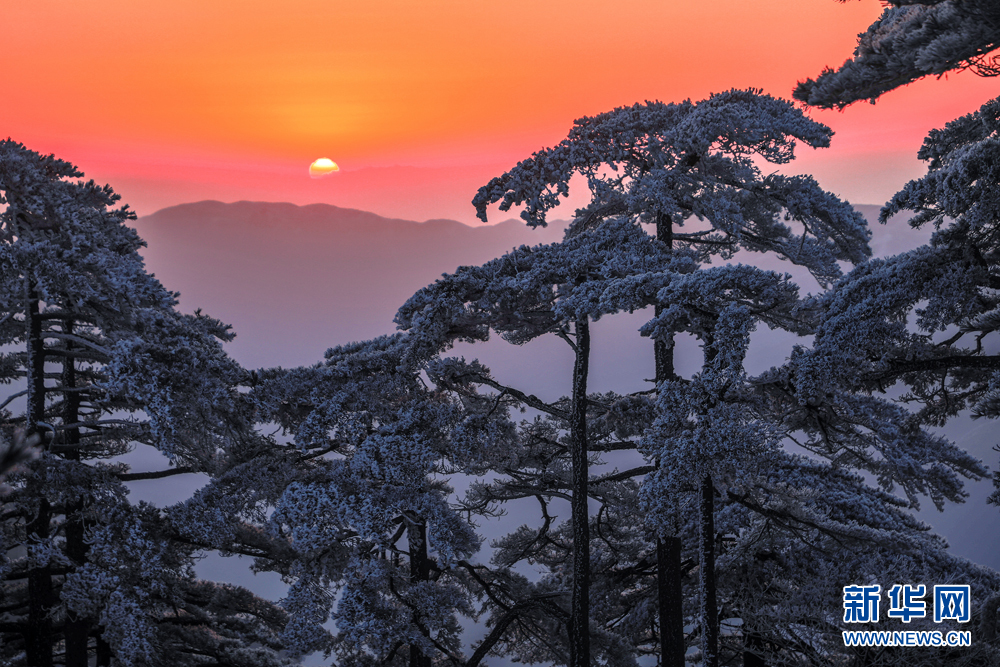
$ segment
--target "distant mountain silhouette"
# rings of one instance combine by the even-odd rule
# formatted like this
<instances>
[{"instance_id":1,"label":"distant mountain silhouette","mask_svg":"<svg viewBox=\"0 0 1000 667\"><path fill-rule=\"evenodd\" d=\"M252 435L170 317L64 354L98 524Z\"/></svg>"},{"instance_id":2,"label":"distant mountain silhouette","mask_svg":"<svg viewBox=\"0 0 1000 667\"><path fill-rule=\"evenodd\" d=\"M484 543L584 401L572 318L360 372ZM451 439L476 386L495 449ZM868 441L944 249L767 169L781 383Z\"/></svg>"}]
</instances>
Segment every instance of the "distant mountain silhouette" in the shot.
<instances>
[{"instance_id":1,"label":"distant mountain silhouette","mask_svg":"<svg viewBox=\"0 0 1000 667\"><path fill-rule=\"evenodd\" d=\"M319 361L325 348L394 331L393 315L412 293L459 266L480 264L523 244L533 245L561 240L565 223L557 222L544 229L533 230L514 220L474 228L452 220L411 221L385 218L369 212L323 204L301 206L285 203L204 201L170 207L139 219L136 228L149 247L143 251L149 267L168 288L180 292L182 305L186 311L198 308L235 326L238 337L231 350L245 366L297 365Z\"/></svg>"}]
</instances>

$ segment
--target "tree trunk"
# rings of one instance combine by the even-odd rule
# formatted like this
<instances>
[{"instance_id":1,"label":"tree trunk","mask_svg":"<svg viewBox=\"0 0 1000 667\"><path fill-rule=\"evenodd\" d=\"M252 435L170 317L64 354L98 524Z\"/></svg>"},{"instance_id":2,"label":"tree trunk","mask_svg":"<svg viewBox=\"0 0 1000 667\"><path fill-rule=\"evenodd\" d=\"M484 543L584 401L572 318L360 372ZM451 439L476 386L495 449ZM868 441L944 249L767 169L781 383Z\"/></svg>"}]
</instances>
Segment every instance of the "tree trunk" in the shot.
<instances>
[{"instance_id":1,"label":"tree trunk","mask_svg":"<svg viewBox=\"0 0 1000 667\"><path fill-rule=\"evenodd\" d=\"M660 666L665 667L685 667L685 651L681 560L682 540L675 536L659 536L657 540L657 582L660 653ZM657 387L662 382L674 378L673 351L668 341L656 340L654 344L654 353L656 364L656 377ZM662 307L656 306L656 315L660 314Z\"/></svg>"},{"instance_id":2,"label":"tree trunk","mask_svg":"<svg viewBox=\"0 0 1000 667\"><path fill-rule=\"evenodd\" d=\"M700 507L701 529L700 533L701 551L701 610L703 635L702 639L703 667L718 667L719 663L718 651L719 629L715 568L714 489L711 477L706 475L701 485L701 500Z\"/></svg>"},{"instance_id":3,"label":"tree trunk","mask_svg":"<svg viewBox=\"0 0 1000 667\"><path fill-rule=\"evenodd\" d=\"M39 424L44 421L45 392L44 377L45 354L42 333L42 321L40 315L40 303L35 293L31 275L25 275L25 289L27 329L27 357L26 364L28 373L27 386L26 438L36 435L42 437Z\"/></svg>"},{"instance_id":4,"label":"tree trunk","mask_svg":"<svg viewBox=\"0 0 1000 667\"><path fill-rule=\"evenodd\" d=\"M88 667L88 643L91 626L89 619L79 617L75 612L69 611L67 615L65 634L66 667ZM85 565L88 548L85 542L85 527L82 516L85 505L82 499L68 507L65 531L67 557L78 567ZM80 394L74 391L64 392L63 424L73 424L79 422ZM79 444L80 440L78 427L64 432L64 444L71 446L67 451L66 458L72 461L80 461L80 452L73 446ZM69 356L63 362L62 386L66 388L76 388L75 361ZM64 333L72 334L74 327L73 320L66 320L63 324ZM65 344L67 350L73 349L73 343L67 340Z\"/></svg>"},{"instance_id":5,"label":"tree trunk","mask_svg":"<svg viewBox=\"0 0 1000 667\"><path fill-rule=\"evenodd\" d=\"M65 631L66 667L88 667L88 642L91 629L91 623L89 619L80 617L74 612L68 610ZM67 524L65 529L67 555L78 567L82 567L86 560L87 546L84 540L85 536L85 527L81 520L77 518ZM74 505L73 511L78 512L82 509L82 503Z\"/></svg>"},{"instance_id":6,"label":"tree trunk","mask_svg":"<svg viewBox=\"0 0 1000 667\"><path fill-rule=\"evenodd\" d=\"M588 482L589 477L586 423L587 381L588 377L590 344L589 320L585 317L576 321L576 355L573 378L572 410L570 428L572 471L572 494L571 517L573 533L572 598L569 628L570 656L569 667L590 667L589 607L590 569L589 535Z\"/></svg>"},{"instance_id":7,"label":"tree trunk","mask_svg":"<svg viewBox=\"0 0 1000 667\"><path fill-rule=\"evenodd\" d=\"M52 667L52 623L49 615L53 606L51 574L47 566L28 570L28 622L25 638L27 661L31 667ZM48 537L48 531L51 518L51 511L48 499L41 497L36 517L27 527L30 538L43 540ZM33 549L29 545L28 551L30 559Z\"/></svg>"},{"instance_id":8,"label":"tree trunk","mask_svg":"<svg viewBox=\"0 0 1000 667\"><path fill-rule=\"evenodd\" d=\"M665 537L657 540L657 572L661 659L660 664L664 667L684 667L685 646L683 628L683 619L681 577L681 556L682 542L679 537Z\"/></svg>"},{"instance_id":9,"label":"tree trunk","mask_svg":"<svg viewBox=\"0 0 1000 667\"><path fill-rule=\"evenodd\" d=\"M27 351L28 385L27 392L26 437L40 435L40 425L44 420L45 391L44 380L44 345L39 301L35 294L30 274L25 276L26 322L28 330ZM48 566L28 569L29 618L25 637L27 660L32 667L50 667L52 663L52 625L50 614L53 605L52 580ZM43 489L35 519L27 525L28 542L48 539L51 516L50 506ZM29 545L29 559L33 549Z\"/></svg>"},{"instance_id":10,"label":"tree trunk","mask_svg":"<svg viewBox=\"0 0 1000 667\"><path fill-rule=\"evenodd\" d=\"M97 635L96 646L96 667L110 667L113 654L109 643L103 639L103 632L99 632Z\"/></svg>"},{"instance_id":11,"label":"tree trunk","mask_svg":"<svg viewBox=\"0 0 1000 667\"><path fill-rule=\"evenodd\" d=\"M426 523L414 514L406 516L408 545L410 556L410 580L411 584L428 581L430 577L430 563L427 551ZM416 645L411 642L409 654L409 667L431 667L431 658L424 655Z\"/></svg>"},{"instance_id":12,"label":"tree trunk","mask_svg":"<svg viewBox=\"0 0 1000 667\"><path fill-rule=\"evenodd\" d=\"M664 667L684 667L685 652L681 560L682 541L679 537L670 536L657 538L657 578L661 657L660 664ZM663 382L675 378L672 338L654 340L655 379L657 387ZM669 215L658 214L656 224L657 239L668 248L672 248L672 221ZM654 312L658 316L662 313L663 307L657 304Z\"/></svg>"},{"instance_id":13,"label":"tree trunk","mask_svg":"<svg viewBox=\"0 0 1000 667\"><path fill-rule=\"evenodd\" d=\"M761 636L755 632L748 630L744 622L743 631L744 639L743 662L743 667L767 667L764 659L761 654L764 643Z\"/></svg>"}]
</instances>

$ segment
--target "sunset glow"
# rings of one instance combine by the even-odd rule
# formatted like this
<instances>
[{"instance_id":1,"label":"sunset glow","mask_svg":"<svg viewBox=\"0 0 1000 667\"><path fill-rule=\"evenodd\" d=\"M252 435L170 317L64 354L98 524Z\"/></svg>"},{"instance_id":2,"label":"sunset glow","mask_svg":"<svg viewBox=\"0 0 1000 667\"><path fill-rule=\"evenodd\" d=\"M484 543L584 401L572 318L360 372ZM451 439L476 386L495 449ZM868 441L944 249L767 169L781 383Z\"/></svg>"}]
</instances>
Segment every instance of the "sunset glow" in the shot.
<instances>
[{"instance_id":1,"label":"sunset glow","mask_svg":"<svg viewBox=\"0 0 1000 667\"><path fill-rule=\"evenodd\" d=\"M86 0L70 3L47 1L10 5L5 12L5 89L8 102L0 107L0 131L36 150L55 153L78 164L89 176L112 183L142 214L185 199L185 192L226 200L264 197L300 203L319 201L397 213L413 196L399 193L379 169L405 167L496 174L539 149L562 140L574 118L649 99L678 101L732 88L756 87L787 99L796 82L842 62L853 51L855 38L883 9L875 0L844 4L828 0L681 2L674 0L623 0L612 7L596 0L488 3L448 0L419 3L385 0L354 4L310 0L294 3L177 0L168 4ZM844 112L811 112L837 131L833 147L808 160L808 168L828 187L850 198L878 204L920 171L914 156L926 132L996 96L996 82L961 72L945 82L924 81L886 96L877 106L856 105ZM364 185L347 190L345 179L302 180L300 165L311 162L320 146L330 146ZM441 178L437 215L472 220L470 200L477 184ZM882 164L877 184L864 170Z\"/></svg>"}]
</instances>

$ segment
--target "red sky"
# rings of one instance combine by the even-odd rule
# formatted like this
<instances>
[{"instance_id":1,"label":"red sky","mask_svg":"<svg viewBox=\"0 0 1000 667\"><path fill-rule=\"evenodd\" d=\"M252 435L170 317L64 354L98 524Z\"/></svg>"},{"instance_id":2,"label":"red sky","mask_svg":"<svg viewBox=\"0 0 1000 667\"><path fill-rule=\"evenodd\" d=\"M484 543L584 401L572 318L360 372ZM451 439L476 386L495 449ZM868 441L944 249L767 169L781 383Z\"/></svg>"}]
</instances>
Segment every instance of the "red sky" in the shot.
<instances>
[{"instance_id":1,"label":"red sky","mask_svg":"<svg viewBox=\"0 0 1000 667\"><path fill-rule=\"evenodd\" d=\"M796 81L842 62L853 50L856 36L882 11L877 1L792 0L695 2L671 0L506 0L345 1L179 0L159 4L126 0L37 0L4 6L4 102L0 107L0 134L75 162L91 177L112 184L141 215L167 205L203 199L323 202L418 220L440 216L472 221L471 198L477 187L534 151L563 139L574 118L649 99L680 101L735 87L756 87L787 98ZM824 186L857 203L880 203L923 170L914 156L925 133L997 96L997 81L960 73L945 81L923 81L884 97L876 106L858 104L844 112L811 112L836 130L833 148L802 156L789 170L813 173ZM342 171L326 179L309 180L307 165L320 156L339 162Z\"/></svg>"}]
</instances>

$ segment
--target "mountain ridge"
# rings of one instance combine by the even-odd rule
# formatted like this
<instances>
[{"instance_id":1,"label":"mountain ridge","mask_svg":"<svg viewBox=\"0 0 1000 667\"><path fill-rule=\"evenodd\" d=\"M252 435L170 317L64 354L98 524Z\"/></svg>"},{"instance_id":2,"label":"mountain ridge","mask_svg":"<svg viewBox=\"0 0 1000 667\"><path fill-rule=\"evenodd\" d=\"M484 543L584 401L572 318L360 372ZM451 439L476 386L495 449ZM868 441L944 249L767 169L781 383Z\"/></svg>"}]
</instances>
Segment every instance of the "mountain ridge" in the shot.
<instances>
[{"instance_id":1,"label":"mountain ridge","mask_svg":"<svg viewBox=\"0 0 1000 667\"><path fill-rule=\"evenodd\" d=\"M317 361L329 346L393 332L393 314L415 291L460 266L481 264L523 244L533 245L561 240L565 221L536 231L512 219L475 228L454 220L434 219L421 222L385 217L365 211L326 204L299 205L282 202L222 202L208 200L168 207L136 220L136 228L148 245L143 251L148 267L168 289L180 291L183 310L200 309L233 325L238 336L230 350L245 366L296 365ZM298 330L278 329L274 321L300 322Z\"/></svg>"},{"instance_id":2,"label":"mountain ridge","mask_svg":"<svg viewBox=\"0 0 1000 667\"><path fill-rule=\"evenodd\" d=\"M483 223L479 225L469 225L450 218L431 218L422 221L384 216L365 210L319 202L308 204L297 204L290 202L277 202L246 200L227 202L210 199L167 206L147 215L140 216L139 220L158 221L164 218L171 218L179 214L194 212L204 215L204 209L223 210L245 209L251 207L265 207L272 210L280 208L284 212L308 211L325 212L368 218L381 222L404 223L422 225L430 223L454 223L470 229L480 229L513 223L519 225L525 224L513 217L494 223ZM881 206L870 204L853 204L852 206L866 217L870 224L876 223ZM564 226L568 221L556 220L549 226Z\"/></svg>"}]
</instances>

